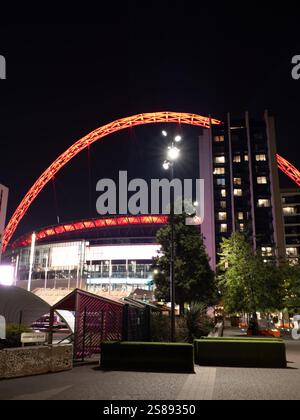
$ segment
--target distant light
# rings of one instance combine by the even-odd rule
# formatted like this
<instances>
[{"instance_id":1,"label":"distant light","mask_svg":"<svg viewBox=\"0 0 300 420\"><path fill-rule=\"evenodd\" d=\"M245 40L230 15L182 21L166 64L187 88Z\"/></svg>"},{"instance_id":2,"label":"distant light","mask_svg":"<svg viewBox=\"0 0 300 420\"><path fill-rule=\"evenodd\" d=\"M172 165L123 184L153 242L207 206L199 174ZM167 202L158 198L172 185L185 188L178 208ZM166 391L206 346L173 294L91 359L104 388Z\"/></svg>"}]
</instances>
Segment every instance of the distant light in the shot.
<instances>
[{"instance_id":1,"label":"distant light","mask_svg":"<svg viewBox=\"0 0 300 420\"><path fill-rule=\"evenodd\" d=\"M200 204L196 201L192 204L196 207L200 206L198 205Z\"/></svg>"},{"instance_id":2,"label":"distant light","mask_svg":"<svg viewBox=\"0 0 300 420\"><path fill-rule=\"evenodd\" d=\"M166 137L167 137L168 133L167 135L167 131L163 130L162 133L163 136Z\"/></svg>"},{"instance_id":3,"label":"distant light","mask_svg":"<svg viewBox=\"0 0 300 420\"><path fill-rule=\"evenodd\" d=\"M168 170L170 166L170 162L166 161L164 161L163 165L163 169Z\"/></svg>"},{"instance_id":4,"label":"distant light","mask_svg":"<svg viewBox=\"0 0 300 420\"><path fill-rule=\"evenodd\" d=\"M180 149L177 149L179 148L173 146L168 149L168 158L172 161L176 161L174 160L178 159L180 153Z\"/></svg>"},{"instance_id":5,"label":"distant light","mask_svg":"<svg viewBox=\"0 0 300 420\"><path fill-rule=\"evenodd\" d=\"M176 135L174 139L176 143L177 142L179 142L183 139L182 138L180 135Z\"/></svg>"},{"instance_id":6,"label":"distant light","mask_svg":"<svg viewBox=\"0 0 300 420\"><path fill-rule=\"evenodd\" d=\"M156 269L152 272L156 275L160 272L158 271L160 270Z\"/></svg>"},{"instance_id":7,"label":"distant light","mask_svg":"<svg viewBox=\"0 0 300 420\"><path fill-rule=\"evenodd\" d=\"M12 286L14 282L14 267L10 266L2 265L0 267L0 284L6 286Z\"/></svg>"}]
</instances>

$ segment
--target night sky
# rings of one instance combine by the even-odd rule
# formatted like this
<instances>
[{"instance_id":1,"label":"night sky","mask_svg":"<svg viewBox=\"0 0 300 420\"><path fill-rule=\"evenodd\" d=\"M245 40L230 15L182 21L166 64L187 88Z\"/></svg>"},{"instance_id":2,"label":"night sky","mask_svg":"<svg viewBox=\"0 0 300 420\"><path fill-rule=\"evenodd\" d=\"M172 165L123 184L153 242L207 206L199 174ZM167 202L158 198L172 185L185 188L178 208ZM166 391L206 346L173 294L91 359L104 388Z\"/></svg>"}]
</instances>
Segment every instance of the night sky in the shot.
<instances>
[{"instance_id":1,"label":"night sky","mask_svg":"<svg viewBox=\"0 0 300 420\"><path fill-rule=\"evenodd\" d=\"M9 217L23 196L39 175L61 153L77 139L103 124L136 113L165 110L190 112L222 118L228 110L237 115L247 110L256 115L262 115L265 108L276 117L278 152L299 167L300 80L296 81L291 78L291 58L300 52L299 22L296 10L266 15L261 9L248 11L246 7L230 14L218 6L208 15L185 11L167 19L154 13L136 16L133 12L118 16L107 15L87 25L88 19L71 23L3 23L0 28L0 54L5 56L7 61L7 80L0 80L0 181L10 188ZM116 178L119 170L129 170L129 177L158 178L165 176L161 166L164 156L164 144L160 134L161 126L144 126L117 134L98 142L70 162L42 192L21 223L16 236L42 226L55 224L57 215L64 221L97 216L95 208L96 196L95 186L98 179L105 177ZM178 165L178 176L196 177L198 168L196 158L198 129L185 127L182 132L184 137L183 158ZM289 180L282 177L283 186L294 186Z\"/></svg>"}]
</instances>

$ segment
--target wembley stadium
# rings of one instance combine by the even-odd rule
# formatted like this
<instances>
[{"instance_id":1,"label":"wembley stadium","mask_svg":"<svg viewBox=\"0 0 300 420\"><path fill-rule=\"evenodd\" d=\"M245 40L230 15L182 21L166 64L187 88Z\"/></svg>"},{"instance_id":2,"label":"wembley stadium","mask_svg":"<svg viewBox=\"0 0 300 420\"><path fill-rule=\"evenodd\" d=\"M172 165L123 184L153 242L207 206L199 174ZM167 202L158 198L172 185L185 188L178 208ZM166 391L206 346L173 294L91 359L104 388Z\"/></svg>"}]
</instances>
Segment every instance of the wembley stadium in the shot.
<instances>
[{"instance_id":1,"label":"wembley stadium","mask_svg":"<svg viewBox=\"0 0 300 420\"><path fill-rule=\"evenodd\" d=\"M15 285L31 291L48 290L71 290L75 288L80 288L96 293L107 294L118 297L132 294L136 290L153 291L152 264L152 258L158 254L160 248L155 239L157 231L167 223L167 216L152 216L121 216L77 221L44 228L23 236L16 240L6 254L6 261L13 264L15 268Z\"/></svg>"}]
</instances>

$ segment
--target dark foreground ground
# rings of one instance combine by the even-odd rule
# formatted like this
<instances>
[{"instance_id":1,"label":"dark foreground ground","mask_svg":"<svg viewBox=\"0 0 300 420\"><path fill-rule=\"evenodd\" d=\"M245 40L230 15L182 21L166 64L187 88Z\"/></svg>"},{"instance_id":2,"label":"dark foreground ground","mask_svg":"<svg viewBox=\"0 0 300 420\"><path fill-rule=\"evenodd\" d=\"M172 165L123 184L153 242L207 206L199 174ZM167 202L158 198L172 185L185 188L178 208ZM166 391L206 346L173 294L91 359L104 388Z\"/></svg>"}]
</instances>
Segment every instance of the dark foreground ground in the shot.
<instances>
[{"instance_id":1,"label":"dark foreground ground","mask_svg":"<svg viewBox=\"0 0 300 420\"><path fill-rule=\"evenodd\" d=\"M222 399L270 399L279 400L300 399L300 341L296 342L288 340L286 343L288 355L288 369L260 369L196 367L196 374L182 374L102 371L96 370L94 366L88 365L75 368L71 371L62 373L44 375L32 377L0 381L0 400L8 400L79 400L84 399L95 400L194 400L211 399L215 400Z\"/></svg>"}]
</instances>

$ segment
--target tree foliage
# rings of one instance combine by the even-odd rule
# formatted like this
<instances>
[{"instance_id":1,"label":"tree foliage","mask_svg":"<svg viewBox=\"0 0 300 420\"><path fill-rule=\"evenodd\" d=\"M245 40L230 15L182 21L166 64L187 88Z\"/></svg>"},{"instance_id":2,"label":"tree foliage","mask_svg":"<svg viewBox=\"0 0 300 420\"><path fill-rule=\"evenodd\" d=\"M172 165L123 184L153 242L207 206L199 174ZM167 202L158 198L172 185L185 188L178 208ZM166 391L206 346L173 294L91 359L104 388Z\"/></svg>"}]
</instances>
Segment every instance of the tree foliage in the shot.
<instances>
[{"instance_id":1,"label":"tree foliage","mask_svg":"<svg viewBox=\"0 0 300 420\"><path fill-rule=\"evenodd\" d=\"M300 309L300 266L299 261L294 261L294 264L286 264L281 268L284 272L284 306L291 314L291 312L295 313L299 313Z\"/></svg>"},{"instance_id":2,"label":"tree foliage","mask_svg":"<svg viewBox=\"0 0 300 420\"><path fill-rule=\"evenodd\" d=\"M175 299L177 304L179 304L182 310L184 303L190 303L193 301L200 301L209 304L213 304L216 298L215 276L209 265L209 259L203 242L203 238L196 226L187 226L185 222L186 214L181 215L176 215L174 219L175 227L175 233L174 237L175 241ZM171 237L171 225L161 228L157 234L157 240L161 247L161 254L153 260L154 276L154 280L156 287L156 298L168 301L170 300L170 259L171 249L170 245Z\"/></svg>"},{"instance_id":3,"label":"tree foliage","mask_svg":"<svg viewBox=\"0 0 300 420\"><path fill-rule=\"evenodd\" d=\"M282 308L284 292L283 286L284 282L283 278L284 272L274 261L265 261L259 253L254 253L250 245L242 233L237 232L232 234L229 239L223 239L221 247L218 282L221 290L223 303L226 311L230 313L241 312L256 313L257 311L266 312Z\"/></svg>"}]
</instances>

